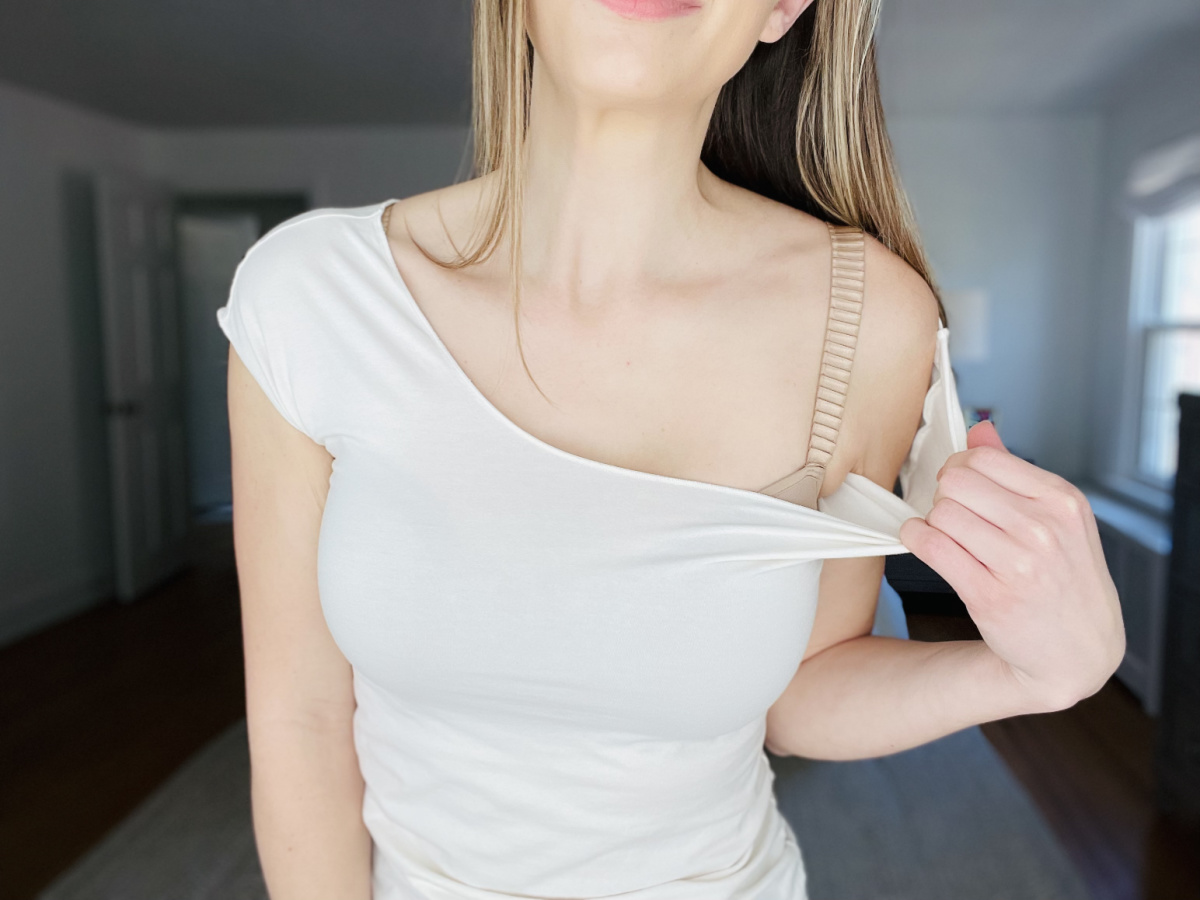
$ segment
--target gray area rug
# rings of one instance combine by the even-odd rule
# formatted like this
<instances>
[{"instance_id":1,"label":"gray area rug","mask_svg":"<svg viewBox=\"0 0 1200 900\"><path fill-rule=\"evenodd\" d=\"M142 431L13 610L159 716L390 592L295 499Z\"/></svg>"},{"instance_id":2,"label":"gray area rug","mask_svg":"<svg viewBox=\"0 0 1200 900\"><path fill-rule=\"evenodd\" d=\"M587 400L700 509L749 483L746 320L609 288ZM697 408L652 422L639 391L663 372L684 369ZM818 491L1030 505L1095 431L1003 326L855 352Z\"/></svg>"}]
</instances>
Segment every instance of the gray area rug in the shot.
<instances>
[{"instance_id":1,"label":"gray area rug","mask_svg":"<svg viewBox=\"0 0 1200 900\"><path fill-rule=\"evenodd\" d=\"M45 890L38 900L267 900L255 847L250 816L248 747L244 719L201 749L74 866Z\"/></svg>"},{"instance_id":2,"label":"gray area rug","mask_svg":"<svg viewBox=\"0 0 1200 900\"><path fill-rule=\"evenodd\" d=\"M922 747L883 759L840 763L772 757L780 806L797 833L808 871L810 900L1086 900L1088 894L1033 805L978 729L971 729ZM249 803L249 769L244 721L210 742L89 853L44 892L38 900L267 900L254 846Z\"/></svg>"},{"instance_id":3,"label":"gray area rug","mask_svg":"<svg viewBox=\"0 0 1200 900\"><path fill-rule=\"evenodd\" d=\"M839 763L772 757L780 809L795 830L806 865L810 900L1088 900L1089 893L1031 800L978 728L971 728L921 747L878 759Z\"/></svg>"}]
</instances>

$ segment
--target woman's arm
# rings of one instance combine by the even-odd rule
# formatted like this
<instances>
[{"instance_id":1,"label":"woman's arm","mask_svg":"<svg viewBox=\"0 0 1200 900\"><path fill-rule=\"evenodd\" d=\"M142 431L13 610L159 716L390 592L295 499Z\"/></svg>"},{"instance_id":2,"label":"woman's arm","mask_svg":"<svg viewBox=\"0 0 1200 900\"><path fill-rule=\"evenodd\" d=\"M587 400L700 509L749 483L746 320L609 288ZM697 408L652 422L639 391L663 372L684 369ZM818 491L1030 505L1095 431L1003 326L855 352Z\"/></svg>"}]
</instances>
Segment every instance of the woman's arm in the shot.
<instances>
[{"instance_id":1,"label":"woman's arm","mask_svg":"<svg viewBox=\"0 0 1200 900\"><path fill-rule=\"evenodd\" d=\"M260 859L272 900L337 897L341 900L369 900L371 842L362 820L363 783L353 743L352 718L355 706L350 667L330 636L319 604L316 567L318 535L332 464L328 451L288 424L274 407L231 346L228 375L234 509L234 530L243 624L254 827Z\"/></svg>"},{"instance_id":2,"label":"woman's arm","mask_svg":"<svg viewBox=\"0 0 1200 900\"><path fill-rule=\"evenodd\" d=\"M1116 591L1109 577L1090 510L1075 488L1011 455L997 456L981 425L973 427L970 448L947 462L928 517L905 522L905 542L957 589L985 640L926 643L871 636L859 622L872 607L880 581L856 560L827 560L823 571L819 603L833 610L794 677L768 712L766 745L773 753L828 759L850 759L883 755L916 746L968 726L1021 713L1045 712L1066 708L1098 690L1121 662L1125 644ZM1029 494L1006 491L984 471L1002 480L1006 468L1035 482ZM947 489L947 471L962 471Z\"/></svg>"},{"instance_id":3,"label":"woman's arm","mask_svg":"<svg viewBox=\"0 0 1200 900\"><path fill-rule=\"evenodd\" d=\"M841 760L881 756L913 747L977 723L1031 711L1009 681L1002 665L981 640L932 643L873 636L871 632L886 558L882 557L825 560L821 573L817 618L802 663L786 689L768 711L766 745L773 754Z\"/></svg>"},{"instance_id":4,"label":"woman's arm","mask_svg":"<svg viewBox=\"0 0 1200 900\"><path fill-rule=\"evenodd\" d=\"M768 711L766 747L775 754L841 760L882 756L919 745L972 725L1026 712L1043 711L1012 679L999 659L981 640L929 643L866 635L841 641L806 658L783 694Z\"/></svg>"},{"instance_id":5,"label":"woman's arm","mask_svg":"<svg viewBox=\"0 0 1200 900\"><path fill-rule=\"evenodd\" d=\"M850 759L882 755L913 747L974 724L1018 714L1062 709L1095 692L1114 671L1125 649L1116 591L1106 567L1091 509L1073 485L1006 452L989 423L970 430L967 450L950 456L943 468L928 516L905 521L900 539L956 589L985 640L929 643L870 636L885 558L827 559L823 565L816 619L805 657L791 682L768 712L766 745L772 752L830 759ZM854 421L870 423L860 472L883 486L893 484L918 426L932 359L937 310L927 286L876 243L868 240L868 308L861 329L849 402L859 404Z\"/></svg>"}]
</instances>

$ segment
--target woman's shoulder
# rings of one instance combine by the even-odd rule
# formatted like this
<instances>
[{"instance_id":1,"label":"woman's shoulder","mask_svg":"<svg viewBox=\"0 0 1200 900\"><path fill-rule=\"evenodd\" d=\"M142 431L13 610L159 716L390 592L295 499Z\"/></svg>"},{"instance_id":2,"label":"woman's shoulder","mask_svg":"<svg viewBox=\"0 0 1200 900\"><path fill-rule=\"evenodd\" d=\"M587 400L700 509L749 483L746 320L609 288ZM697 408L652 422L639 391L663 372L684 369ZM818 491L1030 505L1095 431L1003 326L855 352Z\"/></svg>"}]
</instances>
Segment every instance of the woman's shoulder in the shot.
<instances>
[{"instance_id":1,"label":"woman's shoulder","mask_svg":"<svg viewBox=\"0 0 1200 900\"><path fill-rule=\"evenodd\" d=\"M933 289L923 276L898 254L873 235L864 234L864 296L859 341L865 375L882 382L897 377L903 382L907 373L912 373L911 382L927 384L941 321L938 301ZM860 361L856 354L856 367Z\"/></svg>"},{"instance_id":2,"label":"woman's shoulder","mask_svg":"<svg viewBox=\"0 0 1200 900\"><path fill-rule=\"evenodd\" d=\"M427 251L440 258L454 257L469 243L480 222L480 216L486 209L486 204L496 187L496 172L447 185L390 201L392 208L388 233L392 240L404 244L418 244Z\"/></svg>"},{"instance_id":3,"label":"woman's shoulder","mask_svg":"<svg viewBox=\"0 0 1200 900\"><path fill-rule=\"evenodd\" d=\"M340 251L347 237L362 234L379 215L387 201L356 207L325 207L312 209L283 221L268 230L248 249L243 260L243 269L268 270L277 266L281 272L292 272L307 265L319 264L332 252Z\"/></svg>"},{"instance_id":4,"label":"woman's shoulder","mask_svg":"<svg viewBox=\"0 0 1200 900\"><path fill-rule=\"evenodd\" d=\"M933 372L941 321L937 295L922 274L880 239L863 230L862 301L844 421L839 440L849 460L849 469L890 488L922 419L922 412ZM804 278L821 285L819 303L826 307L831 301L832 248L827 220L751 191L730 192L748 223L781 249L774 256L782 262L789 278Z\"/></svg>"},{"instance_id":5,"label":"woman's shoulder","mask_svg":"<svg viewBox=\"0 0 1200 900\"><path fill-rule=\"evenodd\" d=\"M937 297L927 280L899 255L874 236L865 233L863 303L854 362L853 389L857 394L853 416L859 424L862 453L860 465L862 474L889 485L905 459L921 421L934 370L941 320Z\"/></svg>"},{"instance_id":6,"label":"woman's shoulder","mask_svg":"<svg viewBox=\"0 0 1200 900\"><path fill-rule=\"evenodd\" d=\"M280 329L310 321L322 327L348 304L360 300L369 303L388 291L380 289L392 284L396 274L383 213L392 206L390 234L406 234L406 228L397 222L422 222L422 230L436 236L440 230L423 226L428 222L439 222L466 206L462 200L464 189L473 190L471 183L461 183L401 199L389 198L362 206L326 206L312 209L276 224L251 245L236 268L230 292L231 305Z\"/></svg>"},{"instance_id":7,"label":"woman's shoulder","mask_svg":"<svg viewBox=\"0 0 1200 900\"><path fill-rule=\"evenodd\" d=\"M863 293L845 413L831 471L855 471L890 490L918 429L933 376L941 322L937 295L924 277L899 254L864 229L863 236ZM782 265L785 290L805 288L815 292L813 302L823 308L814 315L824 317L831 298L832 249L828 222L807 212L752 192L739 190L730 193L746 226L764 246L774 247L768 257ZM841 480L831 475L835 490Z\"/></svg>"},{"instance_id":8,"label":"woman's shoulder","mask_svg":"<svg viewBox=\"0 0 1200 900\"><path fill-rule=\"evenodd\" d=\"M936 295L927 280L901 256L872 234L863 230L864 297L859 347L865 346L866 367L886 372L897 367L906 370L923 365L928 375L936 334L940 324L940 312ZM789 273L825 272L831 260L829 222L807 212L738 187L735 195L741 200L741 220L780 249L771 256L781 261ZM863 361L856 354L855 369Z\"/></svg>"},{"instance_id":9,"label":"woman's shoulder","mask_svg":"<svg viewBox=\"0 0 1200 900\"><path fill-rule=\"evenodd\" d=\"M882 385L906 382L928 382L940 321L940 310L936 294L923 275L881 240L863 228L862 233L863 304L853 366L855 382ZM754 221L781 246L778 256L789 273L819 273L824 286L822 301L829 302L832 285L828 280L832 268L834 248L829 234L831 222L781 202L745 191L746 222Z\"/></svg>"}]
</instances>

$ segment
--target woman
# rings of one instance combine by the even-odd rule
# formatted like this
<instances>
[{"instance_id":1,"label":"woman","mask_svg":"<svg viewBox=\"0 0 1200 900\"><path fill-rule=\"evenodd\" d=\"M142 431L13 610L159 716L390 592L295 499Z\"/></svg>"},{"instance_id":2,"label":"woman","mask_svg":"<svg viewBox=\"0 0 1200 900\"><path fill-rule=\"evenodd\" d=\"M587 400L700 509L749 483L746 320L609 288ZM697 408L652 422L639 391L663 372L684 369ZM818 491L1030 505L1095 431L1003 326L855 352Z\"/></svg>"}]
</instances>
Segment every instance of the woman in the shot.
<instances>
[{"instance_id":1,"label":"woman","mask_svg":"<svg viewBox=\"0 0 1200 900\"><path fill-rule=\"evenodd\" d=\"M229 388L238 565L242 591L255 830L272 898L626 898L632 900L806 897L800 851L775 806L764 744L775 753L839 760L891 753L989 719L1071 705L1104 683L1124 651L1120 615L1089 507L1075 487L1007 453L990 423L963 434L937 298L892 172L873 68L873 0L479 0L475 10L477 178L400 201L310 212L275 229L246 255L219 321L231 340ZM932 645L870 636L885 555L912 550L960 591L985 640Z\"/></svg>"}]
</instances>

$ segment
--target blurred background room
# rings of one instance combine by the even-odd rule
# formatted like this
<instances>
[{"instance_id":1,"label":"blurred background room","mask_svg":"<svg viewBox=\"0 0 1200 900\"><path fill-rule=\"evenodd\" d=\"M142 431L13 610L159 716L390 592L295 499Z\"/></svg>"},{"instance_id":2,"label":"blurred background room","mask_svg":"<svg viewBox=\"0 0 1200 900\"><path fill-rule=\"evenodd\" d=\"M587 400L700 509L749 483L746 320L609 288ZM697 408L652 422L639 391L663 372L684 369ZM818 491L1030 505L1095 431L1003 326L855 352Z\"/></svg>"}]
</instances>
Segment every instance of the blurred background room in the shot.
<instances>
[{"instance_id":1,"label":"blurred background room","mask_svg":"<svg viewBox=\"0 0 1200 900\"><path fill-rule=\"evenodd\" d=\"M470 0L5 0L0 6L0 900L265 900L250 828L237 582L233 556L225 379L228 345L214 318L244 251L270 227L312 207L369 205L446 185L470 175ZM1200 894L1200 307L1200 0L886 0L877 43L891 138L948 311L954 368L967 422L992 417L1011 450L1088 492L1126 615L1128 654L1117 676L1099 693L1068 711L996 722L890 758L850 763L775 760L778 796L804 847L813 900L1196 900ZM927 641L973 635L961 602L910 556L888 559L900 631Z\"/></svg>"}]
</instances>

